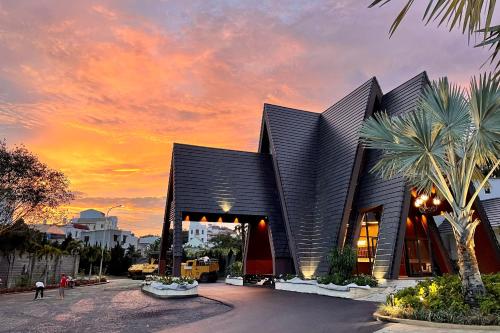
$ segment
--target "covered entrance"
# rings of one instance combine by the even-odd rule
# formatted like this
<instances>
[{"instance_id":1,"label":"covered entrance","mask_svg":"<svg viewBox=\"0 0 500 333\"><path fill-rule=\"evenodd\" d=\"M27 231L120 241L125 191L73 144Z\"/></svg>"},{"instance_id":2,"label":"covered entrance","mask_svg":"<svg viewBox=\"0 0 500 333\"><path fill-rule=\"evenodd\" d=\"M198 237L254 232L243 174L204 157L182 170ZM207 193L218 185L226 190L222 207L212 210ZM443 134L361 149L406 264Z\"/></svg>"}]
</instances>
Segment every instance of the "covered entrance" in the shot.
<instances>
[{"instance_id":1,"label":"covered entrance","mask_svg":"<svg viewBox=\"0 0 500 333\"><path fill-rule=\"evenodd\" d=\"M211 239L214 235L209 231L214 229L218 230L237 229L242 238L241 249L244 275L274 275L275 271L274 266L274 256L273 249L271 245L271 230L269 226L268 218L264 216L225 214L204 213L196 212L182 212L182 223L196 223L196 226L189 229L187 239L176 239L174 232L173 242L180 242L185 243L188 238L190 243L196 244L198 241L201 246L205 246L208 250L215 245L210 243ZM180 275L182 262L187 258L173 256L172 269L173 275ZM228 262L221 266L220 276L225 276L227 267L230 263ZM230 262L234 262L234 256ZM206 228L210 225L213 228ZM192 239L196 239L195 243ZM237 237L233 235L230 237Z\"/></svg>"}]
</instances>

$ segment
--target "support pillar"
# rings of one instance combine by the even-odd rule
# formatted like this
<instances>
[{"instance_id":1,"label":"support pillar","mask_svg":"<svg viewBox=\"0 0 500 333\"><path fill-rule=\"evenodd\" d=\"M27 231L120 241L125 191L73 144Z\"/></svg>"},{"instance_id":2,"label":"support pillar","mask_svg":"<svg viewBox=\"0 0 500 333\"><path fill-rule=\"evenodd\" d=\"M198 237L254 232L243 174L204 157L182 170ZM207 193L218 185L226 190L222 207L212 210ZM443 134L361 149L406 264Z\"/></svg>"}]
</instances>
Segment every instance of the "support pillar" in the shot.
<instances>
[{"instance_id":1,"label":"support pillar","mask_svg":"<svg viewBox=\"0 0 500 333\"><path fill-rule=\"evenodd\" d=\"M176 277L180 277L181 273L181 270L182 256L174 256L173 258L172 275Z\"/></svg>"}]
</instances>

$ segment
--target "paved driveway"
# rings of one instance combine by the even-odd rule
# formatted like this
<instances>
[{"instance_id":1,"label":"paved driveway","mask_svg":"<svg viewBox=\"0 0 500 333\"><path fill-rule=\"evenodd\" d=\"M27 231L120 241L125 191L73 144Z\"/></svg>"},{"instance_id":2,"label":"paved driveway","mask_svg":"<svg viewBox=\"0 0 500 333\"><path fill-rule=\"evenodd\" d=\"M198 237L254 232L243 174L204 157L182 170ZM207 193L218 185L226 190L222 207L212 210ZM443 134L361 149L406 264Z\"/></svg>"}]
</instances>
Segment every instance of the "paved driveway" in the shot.
<instances>
[{"instance_id":1,"label":"paved driveway","mask_svg":"<svg viewBox=\"0 0 500 333\"><path fill-rule=\"evenodd\" d=\"M190 323L210 316L219 315L232 309L218 302L200 297L180 300L161 300L150 297L142 293L139 287L140 282L126 279L119 279L103 285L82 287L67 290L65 299L60 301L57 297L57 290L46 290L44 299L33 301L34 293L24 293L4 295L0 295L0 332L39 332L43 333L64 332L107 332L152 332L186 323Z\"/></svg>"},{"instance_id":2,"label":"paved driveway","mask_svg":"<svg viewBox=\"0 0 500 333\"><path fill-rule=\"evenodd\" d=\"M372 314L376 308L376 303L349 300L323 296L297 293L275 290L259 287L238 287L217 283L215 284L202 284L199 289L201 295L207 297L223 301L234 306L233 310L227 313L162 331L166 333L183 333L188 332L205 333L291 333L350 332L373 332L383 327L383 325L372 320Z\"/></svg>"}]
</instances>

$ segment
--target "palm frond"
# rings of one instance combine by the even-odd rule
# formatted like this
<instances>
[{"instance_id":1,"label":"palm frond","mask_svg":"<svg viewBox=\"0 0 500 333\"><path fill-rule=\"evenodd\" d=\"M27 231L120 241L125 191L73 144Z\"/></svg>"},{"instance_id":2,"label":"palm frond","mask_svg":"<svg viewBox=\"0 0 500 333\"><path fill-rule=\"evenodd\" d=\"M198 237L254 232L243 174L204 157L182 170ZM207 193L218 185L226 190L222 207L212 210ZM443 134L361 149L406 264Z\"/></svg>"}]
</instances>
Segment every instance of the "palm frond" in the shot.
<instances>
[{"instance_id":1,"label":"palm frond","mask_svg":"<svg viewBox=\"0 0 500 333\"><path fill-rule=\"evenodd\" d=\"M500 101L499 80L492 77L491 73L488 75L484 74L477 79L475 76L471 81L469 95L469 105L473 127L470 141L476 152L477 156L477 165L481 167L493 164L497 161L500 155Z\"/></svg>"}]
</instances>

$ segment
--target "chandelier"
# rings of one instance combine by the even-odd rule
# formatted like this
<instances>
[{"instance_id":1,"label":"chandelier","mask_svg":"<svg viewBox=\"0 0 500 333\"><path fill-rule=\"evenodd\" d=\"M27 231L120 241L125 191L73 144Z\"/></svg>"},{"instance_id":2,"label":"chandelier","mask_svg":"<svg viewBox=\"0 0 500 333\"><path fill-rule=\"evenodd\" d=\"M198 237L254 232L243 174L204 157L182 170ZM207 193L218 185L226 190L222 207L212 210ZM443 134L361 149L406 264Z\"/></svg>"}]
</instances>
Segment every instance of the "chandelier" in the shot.
<instances>
[{"instance_id":1,"label":"chandelier","mask_svg":"<svg viewBox=\"0 0 500 333\"><path fill-rule=\"evenodd\" d=\"M422 194L416 198L414 204L415 207L419 209L419 211L423 214L427 214L432 213L436 211L438 206L442 203L440 198L436 196L431 200L430 196L426 194Z\"/></svg>"}]
</instances>

